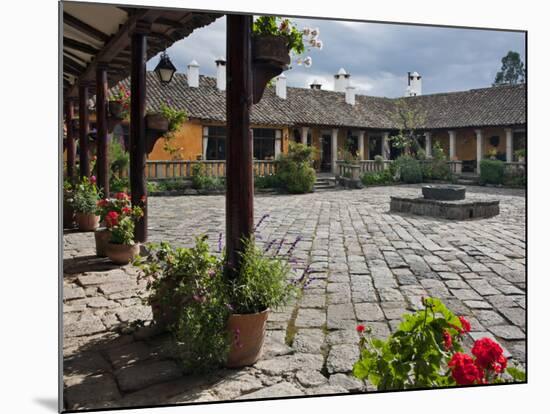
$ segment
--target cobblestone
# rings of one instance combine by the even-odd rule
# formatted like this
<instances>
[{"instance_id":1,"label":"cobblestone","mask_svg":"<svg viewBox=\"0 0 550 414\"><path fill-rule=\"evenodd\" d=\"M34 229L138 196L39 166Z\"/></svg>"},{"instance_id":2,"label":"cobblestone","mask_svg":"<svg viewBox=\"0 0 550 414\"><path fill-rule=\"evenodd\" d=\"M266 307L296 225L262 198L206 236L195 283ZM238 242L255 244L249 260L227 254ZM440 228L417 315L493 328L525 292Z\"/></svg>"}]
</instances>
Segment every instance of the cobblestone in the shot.
<instances>
[{"instance_id":1,"label":"cobblestone","mask_svg":"<svg viewBox=\"0 0 550 414\"><path fill-rule=\"evenodd\" d=\"M358 354L358 336L354 328L357 323L368 325L375 337L386 338L399 323L402 314L420 308L422 296L437 296L453 311L468 318L473 326L469 341L485 336L492 337L504 347L507 355L520 363L525 363L525 195L521 190L468 187L468 197L478 200L499 198L501 214L489 219L453 221L389 213L389 196L411 196L419 193L419 186L393 186L301 195L258 196L255 200L256 221L264 214L270 215L259 230L262 239L303 237L296 247L296 256L311 265L313 278L296 304L270 315L263 357L255 366L239 370L222 370L195 378L183 374L176 360L177 352L169 336L149 328L119 330L151 321L151 310L139 302L143 289L132 266L116 267L107 259L94 258L94 238L92 233L67 233L64 237L64 409L95 408L287 396L328 394L364 391L364 384L349 375ZM190 197L153 197L149 199L149 242L166 240L180 246L191 246L196 235L206 232L213 247L224 224L224 196L194 196Z\"/></svg>"}]
</instances>

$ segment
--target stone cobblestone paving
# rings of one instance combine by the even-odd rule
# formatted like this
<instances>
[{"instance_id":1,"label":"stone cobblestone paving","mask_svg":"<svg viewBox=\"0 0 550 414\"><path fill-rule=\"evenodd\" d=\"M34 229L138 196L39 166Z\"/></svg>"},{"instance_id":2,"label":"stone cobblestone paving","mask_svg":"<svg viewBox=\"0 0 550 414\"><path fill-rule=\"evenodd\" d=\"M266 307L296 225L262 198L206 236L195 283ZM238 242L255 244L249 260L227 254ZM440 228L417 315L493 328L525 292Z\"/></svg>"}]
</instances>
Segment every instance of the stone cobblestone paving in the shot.
<instances>
[{"instance_id":1,"label":"stone cobblestone paving","mask_svg":"<svg viewBox=\"0 0 550 414\"><path fill-rule=\"evenodd\" d=\"M175 361L175 353L168 335L155 332L153 327L136 328L136 321L150 321L152 311L139 300L144 285L138 282L136 269L130 266L119 267L95 256L93 233L69 233L64 235L63 319L64 327L64 400L66 409L149 405L369 391L373 387L351 377L350 370L358 355L358 338L354 328L357 323L370 324L375 335L384 338L396 327L402 314L420 308L422 295L439 297L454 311L470 319L472 330L465 346L482 336L494 337L506 350L506 354L522 365L525 361L526 286L525 269L525 195L523 190L468 187L467 196L474 199L500 199L501 214L490 219L455 221L389 213L389 195L409 196L419 194L421 187L404 185L348 191L329 191L297 196L285 195L262 195L255 198L256 222L264 214L270 215L258 231L260 241L284 238L288 244L301 235L295 255L310 265L312 279L296 302L270 315L264 357L254 366L239 370L224 369L202 376L185 375ZM149 241L166 240L182 246L192 245L194 236L206 233L214 249L224 225L224 196L150 197Z\"/></svg>"}]
</instances>

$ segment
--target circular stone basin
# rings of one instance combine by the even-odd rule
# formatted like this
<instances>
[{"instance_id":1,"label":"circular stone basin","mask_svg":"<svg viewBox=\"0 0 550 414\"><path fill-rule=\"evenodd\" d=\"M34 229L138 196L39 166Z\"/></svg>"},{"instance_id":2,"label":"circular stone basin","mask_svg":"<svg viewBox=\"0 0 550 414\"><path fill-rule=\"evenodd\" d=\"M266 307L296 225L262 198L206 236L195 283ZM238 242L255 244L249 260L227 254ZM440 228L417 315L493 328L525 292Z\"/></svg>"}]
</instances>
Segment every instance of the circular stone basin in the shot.
<instances>
[{"instance_id":1,"label":"circular stone basin","mask_svg":"<svg viewBox=\"0 0 550 414\"><path fill-rule=\"evenodd\" d=\"M422 187L422 194L425 199L436 200L461 200L465 199L465 186L449 185L426 185Z\"/></svg>"}]
</instances>

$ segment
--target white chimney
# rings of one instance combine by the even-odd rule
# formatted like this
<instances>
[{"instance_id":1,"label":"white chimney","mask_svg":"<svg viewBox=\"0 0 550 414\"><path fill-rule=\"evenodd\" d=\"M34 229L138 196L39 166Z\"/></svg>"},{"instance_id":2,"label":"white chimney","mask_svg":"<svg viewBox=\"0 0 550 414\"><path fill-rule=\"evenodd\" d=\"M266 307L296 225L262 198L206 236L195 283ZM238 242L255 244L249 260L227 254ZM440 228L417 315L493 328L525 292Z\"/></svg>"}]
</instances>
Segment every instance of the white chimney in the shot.
<instances>
[{"instance_id":1,"label":"white chimney","mask_svg":"<svg viewBox=\"0 0 550 414\"><path fill-rule=\"evenodd\" d=\"M349 86L347 86L345 90L345 102L348 104L353 105L351 106L355 105L355 87Z\"/></svg>"},{"instance_id":2,"label":"white chimney","mask_svg":"<svg viewBox=\"0 0 550 414\"><path fill-rule=\"evenodd\" d=\"M215 61L217 69L216 85L218 90L221 91L225 91L226 89L226 62L224 58L220 57Z\"/></svg>"},{"instance_id":3,"label":"white chimney","mask_svg":"<svg viewBox=\"0 0 550 414\"><path fill-rule=\"evenodd\" d=\"M421 76L416 72L408 72L408 84L406 92L406 96L418 96L422 95L422 83Z\"/></svg>"},{"instance_id":4,"label":"white chimney","mask_svg":"<svg viewBox=\"0 0 550 414\"><path fill-rule=\"evenodd\" d=\"M195 61L197 60L193 60L188 64L187 69L187 79L189 87L199 87L199 64Z\"/></svg>"},{"instance_id":5,"label":"white chimney","mask_svg":"<svg viewBox=\"0 0 550 414\"><path fill-rule=\"evenodd\" d=\"M283 72L283 74L282 74L276 78L275 91L277 96L282 99L286 99L287 93L286 95L287 90L286 83L286 77Z\"/></svg>"},{"instance_id":6,"label":"white chimney","mask_svg":"<svg viewBox=\"0 0 550 414\"><path fill-rule=\"evenodd\" d=\"M335 75L334 76L335 80L334 85L334 90L338 92L345 92L346 86L347 88L350 84L350 77L351 75L346 72L344 68L340 68L337 74Z\"/></svg>"},{"instance_id":7,"label":"white chimney","mask_svg":"<svg viewBox=\"0 0 550 414\"><path fill-rule=\"evenodd\" d=\"M316 78L310 85L309 85L311 89L316 90L320 90L322 86L317 80Z\"/></svg>"}]
</instances>

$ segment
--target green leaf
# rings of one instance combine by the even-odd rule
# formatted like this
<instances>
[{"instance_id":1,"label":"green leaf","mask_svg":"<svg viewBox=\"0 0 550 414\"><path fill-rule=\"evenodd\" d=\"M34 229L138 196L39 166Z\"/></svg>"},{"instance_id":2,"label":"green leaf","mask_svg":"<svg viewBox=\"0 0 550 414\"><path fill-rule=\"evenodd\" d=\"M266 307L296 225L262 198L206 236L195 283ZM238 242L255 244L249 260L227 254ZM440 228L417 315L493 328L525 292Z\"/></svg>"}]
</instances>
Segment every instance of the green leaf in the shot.
<instances>
[{"instance_id":1,"label":"green leaf","mask_svg":"<svg viewBox=\"0 0 550 414\"><path fill-rule=\"evenodd\" d=\"M507 367L506 372L512 377L514 381L521 382L526 382L526 376L525 372L515 367Z\"/></svg>"}]
</instances>

